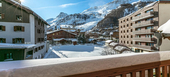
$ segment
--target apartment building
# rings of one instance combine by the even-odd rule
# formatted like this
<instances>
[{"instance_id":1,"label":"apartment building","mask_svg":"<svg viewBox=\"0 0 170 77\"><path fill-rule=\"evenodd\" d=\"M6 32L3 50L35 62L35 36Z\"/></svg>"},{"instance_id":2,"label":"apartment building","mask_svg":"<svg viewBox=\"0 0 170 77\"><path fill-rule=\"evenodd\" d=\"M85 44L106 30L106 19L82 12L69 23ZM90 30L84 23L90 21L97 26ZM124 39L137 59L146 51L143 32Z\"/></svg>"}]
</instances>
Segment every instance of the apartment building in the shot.
<instances>
[{"instance_id":1,"label":"apartment building","mask_svg":"<svg viewBox=\"0 0 170 77\"><path fill-rule=\"evenodd\" d=\"M0 0L0 61L8 60L8 59L12 60L16 60L33 59L42 58L44 55L46 51L46 43L47 35L46 37L47 27L47 22L45 21L38 15L33 11L27 7L21 4L20 0Z\"/></svg>"},{"instance_id":2,"label":"apartment building","mask_svg":"<svg viewBox=\"0 0 170 77\"><path fill-rule=\"evenodd\" d=\"M159 0L161 1L154 2L135 12L127 16L123 17L119 19L119 43L125 44L126 45L134 50L134 51L139 52L150 52L162 50L158 47L156 47L157 42L157 38L154 36L154 32L156 32L159 27L160 26L166 22L170 19L170 12L168 8L169 6L170 8L170 1L166 0Z\"/></svg>"}]
</instances>

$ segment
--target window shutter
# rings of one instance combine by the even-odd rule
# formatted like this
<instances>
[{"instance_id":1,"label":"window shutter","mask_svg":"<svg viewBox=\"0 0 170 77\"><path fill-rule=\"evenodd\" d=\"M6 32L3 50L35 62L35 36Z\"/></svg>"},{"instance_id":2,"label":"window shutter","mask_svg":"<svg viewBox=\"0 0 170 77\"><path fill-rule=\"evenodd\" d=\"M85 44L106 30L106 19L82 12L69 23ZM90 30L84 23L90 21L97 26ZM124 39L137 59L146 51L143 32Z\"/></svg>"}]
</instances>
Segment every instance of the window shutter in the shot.
<instances>
[{"instance_id":1,"label":"window shutter","mask_svg":"<svg viewBox=\"0 0 170 77\"><path fill-rule=\"evenodd\" d=\"M5 31L5 26L2 26L2 31Z\"/></svg>"},{"instance_id":2,"label":"window shutter","mask_svg":"<svg viewBox=\"0 0 170 77\"><path fill-rule=\"evenodd\" d=\"M23 26L22 29L23 33L25 30L25 28Z\"/></svg>"},{"instance_id":3,"label":"window shutter","mask_svg":"<svg viewBox=\"0 0 170 77\"><path fill-rule=\"evenodd\" d=\"M17 43L16 42L16 39L13 39L13 44Z\"/></svg>"},{"instance_id":4,"label":"window shutter","mask_svg":"<svg viewBox=\"0 0 170 77\"><path fill-rule=\"evenodd\" d=\"M17 26L14 26L14 31L17 31Z\"/></svg>"},{"instance_id":5,"label":"window shutter","mask_svg":"<svg viewBox=\"0 0 170 77\"><path fill-rule=\"evenodd\" d=\"M0 14L2 15L2 19L6 18L5 17L5 14Z\"/></svg>"},{"instance_id":6,"label":"window shutter","mask_svg":"<svg viewBox=\"0 0 170 77\"><path fill-rule=\"evenodd\" d=\"M22 43L26 42L25 41L23 37L22 39Z\"/></svg>"}]
</instances>

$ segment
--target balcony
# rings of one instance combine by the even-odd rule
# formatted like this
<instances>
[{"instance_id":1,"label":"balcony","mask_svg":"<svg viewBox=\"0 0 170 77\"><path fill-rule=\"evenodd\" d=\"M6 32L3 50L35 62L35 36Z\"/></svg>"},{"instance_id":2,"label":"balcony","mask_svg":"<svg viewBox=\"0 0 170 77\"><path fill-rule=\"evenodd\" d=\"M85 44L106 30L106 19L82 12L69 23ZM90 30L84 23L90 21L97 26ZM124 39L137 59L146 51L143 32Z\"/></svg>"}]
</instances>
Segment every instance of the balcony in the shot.
<instances>
[{"instance_id":1,"label":"balcony","mask_svg":"<svg viewBox=\"0 0 170 77\"><path fill-rule=\"evenodd\" d=\"M144 30L134 31L133 34L152 34L157 30L153 29L146 29Z\"/></svg>"},{"instance_id":2,"label":"balcony","mask_svg":"<svg viewBox=\"0 0 170 77\"><path fill-rule=\"evenodd\" d=\"M149 51L157 51L154 49L157 49L153 46L149 46L141 45L132 45L135 47L139 49L141 49Z\"/></svg>"},{"instance_id":3,"label":"balcony","mask_svg":"<svg viewBox=\"0 0 170 77\"><path fill-rule=\"evenodd\" d=\"M134 16L132 21L137 21L151 17L154 17L154 13L155 13L153 10L152 12L144 13L143 13L140 15L135 17Z\"/></svg>"},{"instance_id":4,"label":"balcony","mask_svg":"<svg viewBox=\"0 0 170 77\"><path fill-rule=\"evenodd\" d=\"M149 26L156 25L155 21L156 23L156 21L151 20L149 21L142 21L141 23L133 24L133 27L136 28Z\"/></svg>"},{"instance_id":5,"label":"balcony","mask_svg":"<svg viewBox=\"0 0 170 77\"><path fill-rule=\"evenodd\" d=\"M154 38L134 38L133 40L135 41L146 42L154 42Z\"/></svg>"},{"instance_id":6,"label":"balcony","mask_svg":"<svg viewBox=\"0 0 170 77\"><path fill-rule=\"evenodd\" d=\"M56 59L47 59L31 60L17 61L5 62L1 62L0 65L0 77L48 77L117 77L115 76L124 77L154 77L152 76L161 77L168 77L166 76L170 73L168 71L170 67L170 51L162 51L164 52L145 53L125 54L110 56L91 57L85 58L76 58ZM162 72L162 76L161 74Z\"/></svg>"}]
</instances>

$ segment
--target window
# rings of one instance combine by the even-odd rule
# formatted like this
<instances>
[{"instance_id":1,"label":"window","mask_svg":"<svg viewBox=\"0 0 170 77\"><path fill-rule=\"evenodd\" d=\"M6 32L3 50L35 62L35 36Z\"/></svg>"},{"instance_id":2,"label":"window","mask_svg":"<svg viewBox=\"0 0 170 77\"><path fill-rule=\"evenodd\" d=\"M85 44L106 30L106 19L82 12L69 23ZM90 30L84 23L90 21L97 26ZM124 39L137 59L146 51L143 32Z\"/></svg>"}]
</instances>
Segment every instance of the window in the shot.
<instances>
[{"instance_id":1,"label":"window","mask_svg":"<svg viewBox=\"0 0 170 77\"><path fill-rule=\"evenodd\" d=\"M129 27L129 24L127 24L127 27Z\"/></svg>"},{"instance_id":2,"label":"window","mask_svg":"<svg viewBox=\"0 0 170 77\"><path fill-rule=\"evenodd\" d=\"M5 31L5 26L0 25L0 31Z\"/></svg>"},{"instance_id":3,"label":"window","mask_svg":"<svg viewBox=\"0 0 170 77\"><path fill-rule=\"evenodd\" d=\"M154 20L152 19L154 18L149 18L144 21L147 21Z\"/></svg>"},{"instance_id":4,"label":"window","mask_svg":"<svg viewBox=\"0 0 170 77\"><path fill-rule=\"evenodd\" d=\"M129 21L129 19L126 20Z\"/></svg>"},{"instance_id":5,"label":"window","mask_svg":"<svg viewBox=\"0 0 170 77\"><path fill-rule=\"evenodd\" d=\"M131 35L131 38L133 38L133 35Z\"/></svg>"},{"instance_id":6,"label":"window","mask_svg":"<svg viewBox=\"0 0 170 77\"><path fill-rule=\"evenodd\" d=\"M24 32L25 31L25 27L19 26L14 26L14 31L20 31Z\"/></svg>"},{"instance_id":7,"label":"window","mask_svg":"<svg viewBox=\"0 0 170 77\"><path fill-rule=\"evenodd\" d=\"M37 29L37 33L41 33L41 30L39 29Z\"/></svg>"},{"instance_id":8,"label":"window","mask_svg":"<svg viewBox=\"0 0 170 77\"><path fill-rule=\"evenodd\" d=\"M140 16L142 14L140 13L136 15L134 16Z\"/></svg>"},{"instance_id":9,"label":"window","mask_svg":"<svg viewBox=\"0 0 170 77\"><path fill-rule=\"evenodd\" d=\"M153 9L150 9L146 11L144 12L147 13L153 11Z\"/></svg>"},{"instance_id":10,"label":"window","mask_svg":"<svg viewBox=\"0 0 170 77\"><path fill-rule=\"evenodd\" d=\"M6 43L6 39L4 38L0 38L0 43Z\"/></svg>"},{"instance_id":11,"label":"window","mask_svg":"<svg viewBox=\"0 0 170 77\"><path fill-rule=\"evenodd\" d=\"M133 23L131 23L131 26L133 26Z\"/></svg>"},{"instance_id":12,"label":"window","mask_svg":"<svg viewBox=\"0 0 170 77\"><path fill-rule=\"evenodd\" d=\"M133 29L131 29L131 32L133 32Z\"/></svg>"},{"instance_id":13,"label":"window","mask_svg":"<svg viewBox=\"0 0 170 77\"><path fill-rule=\"evenodd\" d=\"M0 12L0 19L2 19L2 14Z\"/></svg>"},{"instance_id":14,"label":"window","mask_svg":"<svg viewBox=\"0 0 170 77\"><path fill-rule=\"evenodd\" d=\"M16 15L16 20L21 21L22 19L22 15Z\"/></svg>"},{"instance_id":15,"label":"window","mask_svg":"<svg viewBox=\"0 0 170 77\"><path fill-rule=\"evenodd\" d=\"M13 59L13 54L11 53L7 53L9 54L5 54L5 59Z\"/></svg>"},{"instance_id":16,"label":"window","mask_svg":"<svg viewBox=\"0 0 170 77\"><path fill-rule=\"evenodd\" d=\"M129 30L126 31L129 32Z\"/></svg>"},{"instance_id":17,"label":"window","mask_svg":"<svg viewBox=\"0 0 170 77\"><path fill-rule=\"evenodd\" d=\"M134 18L131 17L130 19L132 20Z\"/></svg>"},{"instance_id":18,"label":"window","mask_svg":"<svg viewBox=\"0 0 170 77\"><path fill-rule=\"evenodd\" d=\"M13 41L14 44L24 44L25 43L24 38L14 38Z\"/></svg>"},{"instance_id":19,"label":"window","mask_svg":"<svg viewBox=\"0 0 170 77\"><path fill-rule=\"evenodd\" d=\"M133 44L132 40L131 43L132 44Z\"/></svg>"},{"instance_id":20,"label":"window","mask_svg":"<svg viewBox=\"0 0 170 77\"><path fill-rule=\"evenodd\" d=\"M148 26L150 27L146 27L145 29L153 29L153 26Z\"/></svg>"}]
</instances>

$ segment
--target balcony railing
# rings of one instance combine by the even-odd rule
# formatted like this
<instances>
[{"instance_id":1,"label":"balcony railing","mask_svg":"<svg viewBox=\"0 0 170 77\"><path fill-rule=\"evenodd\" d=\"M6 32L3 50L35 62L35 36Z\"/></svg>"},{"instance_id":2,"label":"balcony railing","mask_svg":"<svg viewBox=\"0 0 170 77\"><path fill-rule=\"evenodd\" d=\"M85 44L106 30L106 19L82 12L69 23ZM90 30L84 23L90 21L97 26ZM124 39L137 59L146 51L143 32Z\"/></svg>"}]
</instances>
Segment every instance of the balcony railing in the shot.
<instances>
[{"instance_id":1,"label":"balcony railing","mask_svg":"<svg viewBox=\"0 0 170 77\"><path fill-rule=\"evenodd\" d=\"M133 40L135 41L146 42L154 42L154 38L134 38Z\"/></svg>"},{"instance_id":2,"label":"balcony railing","mask_svg":"<svg viewBox=\"0 0 170 77\"><path fill-rule=\"evenodd\" d=\"M144 13L141 14L141 15L134 17L133 16L133 21L137 21L151 17L154 17L154 13L155 13L153 10L152 12Z\"/></svg>"},{"instance_id":3,"label":"balcony railing","mask_svg":"<svg viewBox=\"0 0 170 77\"><path fill-rule=\"evenodd\" d=\"M149 21L142 21L141 23L133 24L133 27L136 28L149 26L156 25L155 21L151 20Z\"/></svg>"},{"instance_id":4,"label":"balcony railing","mask_svg":"<svg viewBox=\"0 0 170 77\"><path fill-rule=\"evenodd\" d=\"M157 51L154 49L157 49L153 46L149 46L143 45L133 45L134 47L145 50L150 51ZM146 41L147 41L147 40L146 39Z\"/></svg>"},{"instance_id":5,"label":"balcony railing","mask_svg":"<svg viewBox=\"0 0 170 77\"><path fill-rule=\"evenodd\" d=\"M153 29L146 29L144 30L135 31L132 33L137 34L152 34L157 30Z\"/></svg>"},{"instance_id":6,"label":"balcony railing","mask_svg":"<svg viewBox=\"0 0 170 77\"><path fill-rule=\"evenodd\" d=\"M80 58L60 59L47 59L18 61L5 62L1 62L0 65L0 77L48 77L114 77L118 76L123 77L154 77L152 76L161 77L166 77L169 75L170 77L170 72L169 74L168 70L170 67L170 51L161 51L163 52L146 53L138 54L140 53L130 54L126 54L111 56L92 57L84 58Z\"/></svg>"}]
</instances>

